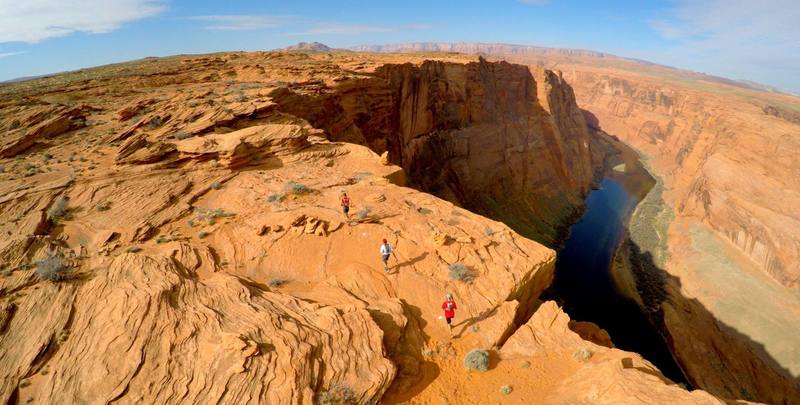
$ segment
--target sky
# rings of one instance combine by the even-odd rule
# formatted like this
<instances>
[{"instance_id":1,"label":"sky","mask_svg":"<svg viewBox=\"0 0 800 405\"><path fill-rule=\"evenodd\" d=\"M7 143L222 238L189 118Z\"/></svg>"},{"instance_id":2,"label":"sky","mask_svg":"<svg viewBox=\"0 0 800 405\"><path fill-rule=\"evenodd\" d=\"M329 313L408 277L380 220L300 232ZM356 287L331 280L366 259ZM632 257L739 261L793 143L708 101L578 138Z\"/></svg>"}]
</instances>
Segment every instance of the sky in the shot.
<instances>
[{"instance_id":1,"label":"sky","mask_svg":"<svg viewBox=\"0 0 800 405\"><path fill-rule=\"evenodd\" d=\"M730 78L750 80L800 94L800 0L638 0L634 1L534 0L445 0L361 1L339 0L224 1L212 0L0 0L0 81L154 56L241 50L247 51L275 49L303 41L318 41L333 47L410 42L494 42L594 50Z\"/></svg>"}]
</instances>

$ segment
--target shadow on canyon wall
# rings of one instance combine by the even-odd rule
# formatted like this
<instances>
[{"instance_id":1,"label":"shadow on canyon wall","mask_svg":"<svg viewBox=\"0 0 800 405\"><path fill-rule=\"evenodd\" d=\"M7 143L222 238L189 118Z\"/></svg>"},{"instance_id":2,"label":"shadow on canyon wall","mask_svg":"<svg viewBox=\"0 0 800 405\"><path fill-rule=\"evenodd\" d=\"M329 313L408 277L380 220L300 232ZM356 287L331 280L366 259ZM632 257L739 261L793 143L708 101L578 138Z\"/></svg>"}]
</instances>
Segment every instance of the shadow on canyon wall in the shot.
<instances>
[{"instance_id":1,"label":"shadow on canyon wall","mask_svg":"<svg viewBox=\"0 0 800 405\"><path fill-rule=\"evenodd\" d=\"M643 311L660 330L677 361L692 385L723 398L733 398L777 404L800 404L800 378L796 377L769 354L765 346L721 321L698 300L684 296L681 292L681 281L655 264L652 255L627 238L623 247L626 251L630 270L636 282L637 291L644 305ZM664 315L666 306L676 314L681 325L668 325Z\"/></svg>"}]
</instances>

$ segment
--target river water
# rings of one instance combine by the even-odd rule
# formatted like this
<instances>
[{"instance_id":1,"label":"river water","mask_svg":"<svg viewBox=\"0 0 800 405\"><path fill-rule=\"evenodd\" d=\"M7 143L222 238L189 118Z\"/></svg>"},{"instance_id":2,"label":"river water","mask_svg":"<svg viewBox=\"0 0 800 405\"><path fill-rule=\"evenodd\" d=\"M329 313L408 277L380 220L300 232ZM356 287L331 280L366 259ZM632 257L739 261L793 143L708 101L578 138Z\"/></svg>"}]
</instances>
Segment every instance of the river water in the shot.
<instances>
[{"instance_id":1,"label":"river water","mask_svg":"<svg viewBox=\"0 0 800 405\"><path fill-rule=\"evenodd\" d=\"M686 383L686 379L675 362L665 342L634 301L628 299L617 289L611 275L611 262L617 247L624 236L628 219L642 195L640 179L633 175L612 173L603 180L599 189L594 190L587 196L585 213L578 222L571 226L568 238L558 253L553 290L563 302L563 307L573 320L594 322L609 333L616 347L624 350L636 352L657 366L665 376L676 382Z\"/></svg>"}]
</instances>

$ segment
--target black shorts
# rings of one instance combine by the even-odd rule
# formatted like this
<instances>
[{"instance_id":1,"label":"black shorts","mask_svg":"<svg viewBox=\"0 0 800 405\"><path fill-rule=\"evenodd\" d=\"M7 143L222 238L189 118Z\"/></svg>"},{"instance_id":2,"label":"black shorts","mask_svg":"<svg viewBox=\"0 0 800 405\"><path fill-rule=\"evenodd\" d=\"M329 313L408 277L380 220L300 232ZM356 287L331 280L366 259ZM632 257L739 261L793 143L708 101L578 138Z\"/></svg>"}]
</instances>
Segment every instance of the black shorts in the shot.
<instances>
[{"instance_id":1,"label":"black shorts","mask_svg":"<svg viewBox=\"0 0 800 405\"><path fill-rule=\"evenodd\" d=\"M452 319L451 317L447 317L446 320L446 321L449 325L450 323L451 325Z\"/></svg>"},{"instance_id":2,"label":"black shorts","mask_svg":"<svg viewBox=\"0 0 800 405\"><path fill-rule=\"evenodd\" d=\"M348 214L349 212L349 208L350 210L349 206L343 206L342 209L345 214Z\"/></svg>"},{"instance_id":3,"label":"black shorts","mask_svg":"<svg viewBox=\"0 0 800 405\"><path fill-rule=\"evenodd\" d=\"M386 255L382 255L382 261L385 263L387 263L389 258L390 258L390 255L388 254L384 254Z\"/></svg>"}]
</instances>

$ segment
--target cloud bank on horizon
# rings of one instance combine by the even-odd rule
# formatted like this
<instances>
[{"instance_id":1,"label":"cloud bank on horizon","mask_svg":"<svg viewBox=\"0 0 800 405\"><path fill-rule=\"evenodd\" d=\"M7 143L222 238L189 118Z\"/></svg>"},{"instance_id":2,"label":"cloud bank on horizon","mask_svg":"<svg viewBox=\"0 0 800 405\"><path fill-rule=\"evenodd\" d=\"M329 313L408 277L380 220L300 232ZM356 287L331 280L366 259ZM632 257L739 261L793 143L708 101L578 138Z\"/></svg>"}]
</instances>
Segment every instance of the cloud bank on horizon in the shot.
<instances>
[{"instance_id":1,"label":"cloud bank on horizon","mask_svg":"<svg viewBox=\"0 0 800 405\"><path fill-rule=\"evenodd\" d=\"M794 76L800 69L800 3L796 0L658 0L654 2L600 5L588 0L510 0L490 4L477 0L464 0L458 9L441 4L424 2L420 4L383 2L359 5L347 3L336 4L315 0L268 4L249 2L224 3L206 0L0 0L0 80L119 61L156 54L193 53L243 49L267 49L287 45L298 40L319 40L337 46L371 43L436 41L441 42L501 42L592 49L732 78L757 81L800 93L800 84ZM55 43L81 50L84 59L67 60L64 50ZM616 8L620 14L594 24L603 11ZM628 26L635 35L620 35L616 30L620 24ZM553 32L548 43L543 31L548 29ZM556 42L570 33L571 40Z\"/></svg>"},{"instance_id":2,"label":"cloud bank on horizon","mask_svg":"<svg viewBox=\"0 0 800 405\"><path fill-rule=\"evenodd\" d=\"M789 75L791 80L795 80L796 72L800 72L800 3L796 0L764 0L760 1L742 0L677 0L674 7L661 16L651 20L650 25L671 44L669 53L660 57L651 55L663 62L685 67L695 65L694 70L700 70L738 79L746 79L768 83L771 77ZM800 82L795 85L789 90L800 91Z\"/></svg>"}]
</instances>

